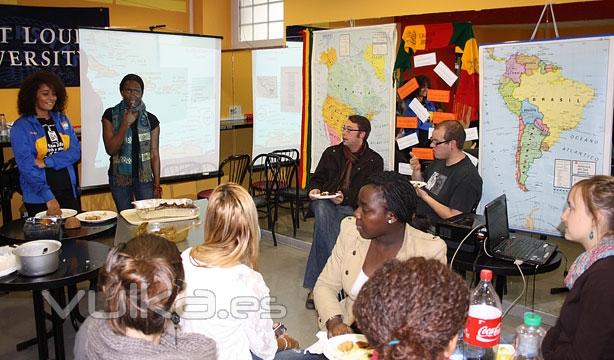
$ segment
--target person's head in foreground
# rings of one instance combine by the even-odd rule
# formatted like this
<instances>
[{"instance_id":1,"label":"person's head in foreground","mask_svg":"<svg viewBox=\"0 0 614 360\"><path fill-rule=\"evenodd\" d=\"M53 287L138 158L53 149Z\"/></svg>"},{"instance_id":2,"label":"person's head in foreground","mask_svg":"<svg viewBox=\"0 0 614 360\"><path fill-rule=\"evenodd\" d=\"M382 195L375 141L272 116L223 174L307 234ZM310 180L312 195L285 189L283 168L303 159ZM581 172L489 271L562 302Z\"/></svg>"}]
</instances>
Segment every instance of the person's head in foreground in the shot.
<instances>
[{"instance_id":1,"label":"person's head in foreground","mask_svg":"<svg viewBox=\"0 0 614 360\"><path fill-rule=\"evenodd\" d=\"M568 206L561 215L561 219L564 224L564 234L566 239L571 241L580 243L586 250L590 250L600 243L605 238L611 238L614 234L614 177L610 176L594 176L594 177L580 181L573 186L568 196Z\"/></svg>"},{"instance_id":2,"label":"person's head in foreground","mask_svg":"<svg viewBox=\"0 0 614 360\"><path fill-rule=\"evenodd\" d=\"M457 274L449 270L447 266L436 260L427 260L421 257L417 257L401 262L393 259L378 269L362 288L354 305L353 310L358 327L378 353L380 359L447 359L454 351L459 331L464 325L469 303L469 290L464 280Z\"/></svg>"},{"instance_id":3,"label":"person's head in foreground","mask_svg":"<svg viewBox=\"0 0 614 360\"><path fill-rule=\"evenodd\" d=\"M405 224L411 224L416 210L417 202L416 191L404 175L391 171L385 171L368 179L366 184L360 189L358 200L358 206L354 213L357 229L362 237L368 239L376 239L391 234L395 231L404 232ZM401 236L398 241L404 240Z\"/></svg>"},{"instance_id":4,"label":"person's head in foreground","mask_svg":"<svg viewBox=\"0 0 614 360\"><path fill-rule=\"evenodd\" d=\"M105 311L109 313L119 313L119 317L111 317L109 321L112 328L116 333L128 336L141 333L155 341L164 330L171 315L173 305L178 294L183 288L184 272L179 251L175 245L162 237L150 234L144 234L114 248L109 254L105 264L100 273L100 284L105 302Z\"/></svg>"},{"instance_id":5,"label":"person's head in foreground","mask_svg":"<svg viewBox=\"0 0 614 360\"><path fill-rule=\"evenodd\" d=\"M216 187L209 198L205 219L204 243L192 249L190 256L198 261L201 265L211 267L228 267L243 264L256 269L258 259L260 235L256 206L251 196L242 186L232 183L227 183Z\"/></svg>"}]
</instances>

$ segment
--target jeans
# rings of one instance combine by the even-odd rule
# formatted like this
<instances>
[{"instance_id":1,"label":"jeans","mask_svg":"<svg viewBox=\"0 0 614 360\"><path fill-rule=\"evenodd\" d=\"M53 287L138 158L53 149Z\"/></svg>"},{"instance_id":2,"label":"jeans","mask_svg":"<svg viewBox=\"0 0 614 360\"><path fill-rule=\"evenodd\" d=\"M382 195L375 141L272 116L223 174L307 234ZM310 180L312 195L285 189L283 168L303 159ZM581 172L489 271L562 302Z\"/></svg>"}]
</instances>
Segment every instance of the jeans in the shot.
<instances>
[{"instance_id":1,"label":"jeans","mask_svg":"<svg viewBox=\"0 0 614 360\"><path fill-rule=\"evenodd\" d=\"M310 202L310 206L315 216L313 239L305 271L303 287L313 289L318 278L332 252L334 246L340 231L340 223L344 218L353 214L353 208L345 205L337 205L329 200L314 200Z\"/></svg>"},{"instance_id":2,"label":"jeans","mask_svg":"<svg viewBox=\"0 0 614 360\"><path fill-rule=\"evenodd\" d=\"M133 184L130 186L121 186L115 185L115 182L112 176L109 176L109 181L111 193L119 213L120 212L126 209L130 209L133 207L131 203L133 199L138 200L150 199L154 197L153 192L153 182L141 183L133 179Z\"/></svg>"}]
</instances>

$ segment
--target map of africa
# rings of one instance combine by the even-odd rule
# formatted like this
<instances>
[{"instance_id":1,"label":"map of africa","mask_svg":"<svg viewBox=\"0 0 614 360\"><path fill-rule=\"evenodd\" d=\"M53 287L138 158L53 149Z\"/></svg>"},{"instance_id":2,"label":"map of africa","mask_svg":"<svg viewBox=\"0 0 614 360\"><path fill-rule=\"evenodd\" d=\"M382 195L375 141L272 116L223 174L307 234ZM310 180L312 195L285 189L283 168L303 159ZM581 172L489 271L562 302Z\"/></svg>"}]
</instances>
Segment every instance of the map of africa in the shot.
<instances>
[{"instance_id":1,"label":"map of africa","mask_svg":"<svg viewBox=\"0 0 614 360\"><path fill-rule=\"evenodd\" d=\"M484 182L482 205L504 192L507 196L510 228L545 234L559 235L560 215L565 206L568 191L575 182L596 174L609 173L611 138L612 100L607 81L611 54L609 52L611 38L600 37L550 41L493 45L480 47L481 81L481 116L480 169Z\"/></svg>"},{"instance_id":2,"label":"map of africa","mask_svg":"<svg viewBox=\"0 0 614 360\"><path fill-rule=\"evenodd\" d=\"M371 121L372 131L368 139L369 146L382 156L386 168L392 168L394 144L394 89L392 83L392 62L395 57L396 35L396 26L388 25L350 28L314 32L312 58L312 152L311 171L314 171L324 150L329 146L342 142L342 128L349 115L358 114L366 117Z\"/></svg>"}]
</instances>

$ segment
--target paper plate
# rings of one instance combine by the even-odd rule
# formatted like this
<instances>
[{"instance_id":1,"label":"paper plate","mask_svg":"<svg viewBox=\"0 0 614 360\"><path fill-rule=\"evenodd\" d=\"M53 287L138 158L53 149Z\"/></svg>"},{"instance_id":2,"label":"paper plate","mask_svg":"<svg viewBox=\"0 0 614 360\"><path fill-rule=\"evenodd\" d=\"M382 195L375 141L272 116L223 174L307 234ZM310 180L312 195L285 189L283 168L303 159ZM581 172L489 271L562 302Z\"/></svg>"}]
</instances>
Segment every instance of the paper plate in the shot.
<instances>
[{"instance_id":1,"label":"paper plate","mask_svg":"<svg viewBox=\"0 0 614 360\"><path fill-rule=\"evenodd\" d=\"M104 222L117 217L117 213L113 211L104 210L102 211L90 211L81 213L75 216L80 221L86 223L99 223Z\"/></svg>"},{"instance_id":2,"label":"paper plate","mask_svg":"<svg viewBox=\"0 0 614 360\"><path fill-rule=\"evenodd\" d=\"M421 188L427 185L427 183L423 181L413 181L413 180L409 182L413 185L413 186L417 188Z\"/></svg>"},{"instance_id":3,"label":"paper plate","mask_svg":"<svg viewBox=\"0 0 614 360\"><path fill-rule=\"evenodd\" d=\"M0 277L11 274L17 270L15 254L14 256L12 252L13 249L8 246L0 247Z\"/></svg>"},{"instance_id":4,"label":"paper plate","mask_svg":"<svg viewBox=\"0 0 614 360\"><path fill-rule=\"evenodd\" d=\"M359 348L356 344L356 342L362 342L367 343L367 340L365 336L361 334L346 334L344 335L336 336L329 339L325 347L323 354L330 360L368 360L374 350L370 347L366 349ZM340 348L343 343L348 343L351 342L353 343L351 350L344 351Z\"/></svg>"},{"instance_id":5,"label":"paper plate","mask_svg":"<svg viewBox=\"0 0 614 360\"><path fill-rule=\"evenodd\" d=\"M314 195L314 198L317 199L330 199L338 197L339 195L335 193L335 194L322 195L318 194L319 195Z\"/></svg>"},{"instance_id":6,"label":"paper plate","mask_svg":"<svg viewBox=\"0 0 614 360\"><path fill-rule=\"evenodd\" d=\"M76 210L72 209L61 209L62 212L61 217L63 219L77 215L78 212ZM33 217L40 219L41 218L45 218L49 217L46 212L47 211L43 211L38 213Z\"/></svg>"}]
</instances>

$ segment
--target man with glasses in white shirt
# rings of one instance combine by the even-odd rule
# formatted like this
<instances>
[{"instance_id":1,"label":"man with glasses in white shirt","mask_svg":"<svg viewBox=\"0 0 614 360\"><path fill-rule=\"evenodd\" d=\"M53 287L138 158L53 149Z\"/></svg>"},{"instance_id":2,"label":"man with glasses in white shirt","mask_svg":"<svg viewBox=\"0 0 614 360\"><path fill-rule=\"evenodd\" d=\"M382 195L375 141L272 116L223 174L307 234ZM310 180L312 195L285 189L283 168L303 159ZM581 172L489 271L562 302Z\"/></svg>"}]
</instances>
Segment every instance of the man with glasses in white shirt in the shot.
<instances>
[{"instance_id":1,"label":"man with glasses in white shirt","mask_svg":"<svg viewBox=\"0 0 614 360\"><path fill-rule=\"evenodd\" d=\"M323 153L316 169L310 180L310 207L315 216L313 240L306 267L303 286L310 290L306 303L307 309L314 309L312 290L318 277L330 255L339 233L341 220L352 214L357 205L358 192L368 178L375 174L383 171L383 158L368 146L367 139L371 130L371 125L368 119L359 115L350 115L344 124L342 130L342 142L337 145L330 146Z\"/></svg>"},{"instance_id":2,"label":"man with glasses in white shirt","mask_svg":"<svg viewBox=\"0 0 614 360\"><path fill-rule=\"evenodd\" d=\"M440 221L462 213L467 213L473 211L481 198L482 190L482 180L477 169L463 151L463 147L466 136L464 128L458 121L451 120L442 122L436 126L433 132L430 145L433 150L435 158L423 172L419 159L412 155L410 162L412 170L412 180L421 181L426 181L426 186L416 189L418 197L422 200L418 201L417 215L426 217L431 223Z\"/></svg>"}]
</instances>

